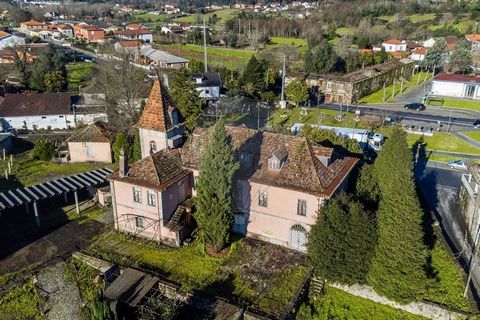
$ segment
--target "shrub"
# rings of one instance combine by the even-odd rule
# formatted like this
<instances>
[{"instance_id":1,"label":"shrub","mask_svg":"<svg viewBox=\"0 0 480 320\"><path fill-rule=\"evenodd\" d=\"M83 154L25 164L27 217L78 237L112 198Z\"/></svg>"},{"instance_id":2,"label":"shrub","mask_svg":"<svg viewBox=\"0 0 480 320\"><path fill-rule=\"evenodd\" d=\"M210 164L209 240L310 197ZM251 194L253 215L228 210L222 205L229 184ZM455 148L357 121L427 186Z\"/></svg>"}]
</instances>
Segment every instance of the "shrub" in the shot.
<instances>
[{"instance_id":1,"label":"shrub","mask_svg":"<svg viewBox=\"0 0 480 320\"><path fill-rule=\"evenodd\" d=\"M35 145L33 151L33 158L36 160L40 160L45 161L50 160L54 156L56 152L55 147L51 142L45 139L43 140L39 140Z\"/></svg>"}]
</instances>

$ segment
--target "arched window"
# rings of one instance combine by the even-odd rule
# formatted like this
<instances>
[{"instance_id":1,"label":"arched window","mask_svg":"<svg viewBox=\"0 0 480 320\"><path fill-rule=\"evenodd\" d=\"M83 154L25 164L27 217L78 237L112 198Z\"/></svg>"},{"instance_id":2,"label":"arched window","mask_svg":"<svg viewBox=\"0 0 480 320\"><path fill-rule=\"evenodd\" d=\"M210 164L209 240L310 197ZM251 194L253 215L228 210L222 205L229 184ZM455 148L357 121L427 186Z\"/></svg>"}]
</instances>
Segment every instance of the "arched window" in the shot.
<instances>
[{"instance_id":1,"label":"arched window","mask_svg":"<svg viewBox=\"0 0 480 320\"><path fill-rule=\"evenodd\" d=\"M290 247L293 249L301 251L306 251L307 237L307 232L305 228L302 226L297 224L293 226L292 226L291 230L290 243Z\"/></svg>"},{"instance_id":2,"label":"arched window","mask_svg":"<svg viewBox=\"0 0 480 320\"><path fill-rule=\"evenodd\" d=\"M156 142L154 141L150 141L150 154L152 154L156 153L157 149Z\"/></svg>"}]
</instances>

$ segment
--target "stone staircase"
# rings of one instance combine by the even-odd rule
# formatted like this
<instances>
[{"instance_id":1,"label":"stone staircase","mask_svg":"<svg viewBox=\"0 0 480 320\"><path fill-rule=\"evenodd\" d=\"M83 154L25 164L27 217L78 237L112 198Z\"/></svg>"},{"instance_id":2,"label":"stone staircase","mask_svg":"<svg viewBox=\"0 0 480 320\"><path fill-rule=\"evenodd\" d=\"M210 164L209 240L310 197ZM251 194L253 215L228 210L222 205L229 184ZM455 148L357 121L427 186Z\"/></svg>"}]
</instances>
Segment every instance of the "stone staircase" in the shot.
<instances>
[{"instance_id":1,"label":"stone staircase","mask_svg":"<svg viewBox=\"0 0 480 320\"><path fill-rule=\"evenodd\" d=\"M312 277L310 281L310 285L309 296L316 296L322 294L324 284L322 280L320 278L316 277Z\"/></svg>"},{"instance_id":2,"label":"stone staircase","mask_svg":"<svg viewBox=\"0 0 480 320\"><path fill-rule=\"evenodd\" d=\"M186 209L185 206L181 205L179 205L174 213L171 218L166 225L166 227L173 231L178 229L178 227L181 227L180 222L184 213Z\"/></svg>"}]
</instances>

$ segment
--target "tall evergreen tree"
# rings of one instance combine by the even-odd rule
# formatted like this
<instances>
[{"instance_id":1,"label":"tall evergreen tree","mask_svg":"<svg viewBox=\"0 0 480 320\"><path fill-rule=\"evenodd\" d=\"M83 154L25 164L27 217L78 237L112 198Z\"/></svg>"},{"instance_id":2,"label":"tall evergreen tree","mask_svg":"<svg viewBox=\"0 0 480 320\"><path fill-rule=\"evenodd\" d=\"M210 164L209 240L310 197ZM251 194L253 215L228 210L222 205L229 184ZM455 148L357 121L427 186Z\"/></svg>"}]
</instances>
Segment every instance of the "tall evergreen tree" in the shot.
<instances>
[{"instance_id":1,"label":"tall evergreen tree","mask_svg":"<svg viewBox=\"0 0 480 320\"><path fill-rule=\"evenodd\" d=\"M470 69L472 62L472 58L471 47L469 43L465 38L456 45L454 50L449 58L448 65L449 72L460 73L467 73Z\"/></svg>"},{"instance_id":2,"label":"tall evergreen tree","mask_svg":"<svg viewBox=\"0 0 480 320\"><path fill-rule=\"evenodd\" d=\"M191 74L187 69L183 68L175 73L170 85L170 92L177 108L179 108L180 112L185 119L184 123L187 130L192 131L196 123L202 112L202 101L196 88L195 83L191 76Z\"/></svg>"},{"instance_id":3,"label":"tall evergreen tree","mask_svg":"<svg viewBox=\"0 0 480 320\"><path fill-rule=\"evenodd\" d=\"M200 165L200 172L197 182L197 196L195 200L196 209L195 218L198 225L197 236L200 241L207 245L211 245L216 252L220 251L229 241L230 229L233 222L232 203L232 182L234 174L239 167L238 163L235 159L233 149L229 142L222 118L216 124Z\"/></svg>"},{"instance_id":4,"label":"tall evergreen tree","mask_svg":"<svg viewBox=\"0 0 480 320\"><path fill-rule=\"evenodd\" d=\"M376 230L374 221L364 209L360 203L353 200L344 194L331 200L322 208L316 222L310 231L308 245L308 252L311 263L315 268L315 273L330 281L348 284L363 283L366 278L374 252L376 241Z\"/></svg>"},{"instance_id":5,"label":"tall evergreen tree","mask_svg":"<svg viewBox=\"0 0 480 320\"><path fill-rule=\"evenodd\" d=\"M428 68L438 67L442 65L445 60L447 51L447 45L446 41L442 38L438 38L440 39L437 39L433 46L428 50L425 56L423 63L424 66Z\"/></svg>"},{"instance_id":6,"label":"tall evergreen tree","mask_svg":"<svg viewBox=\"0 0 480 320\"><path fill-rule=\"evenodd\" d=\"M241 84L243 85L245 92L249 95L253 97L259 97L261 92L265 89L266 84L265 83L265 76L264 78L265 70L265 64L258 61L253 54L244 70L243 74L241 78Z\"/></svg>"},{"instance_id":7,"label":"tall evergreen tree","mask_svg":"<svg viewBox=\"0 0 480 320\"><path fill-rule=\"evenodd\" d=\"M117 133L115 140L115 141L112 146L112 150L114 155L114 159L117 163L119 159L120 152L123 148L128 155L128 141L126 137L123 133L119 132L121 133Z\"/></svg>"},{"instance_id":8,"label":"tall evergreen tree","mask_svg":"<svg viewBox=\"0 0 480 320\"><path fill-rule=\"evenodd\" d=\"M392 135L386 142L382 151L376 161L374 170L381 196L377 213L378 235L378 243L368 277L368 281L378 293L402 303L420 299L427 285L426 269L428 252L424 240L424 235L422 227L423 213L416 192L413 174L412 159L412 154L407 145L405 132L399 128L394 128Z\"/></svg>"},{"instance_id":9,"label":"tall evergreen tree","mask_svg":"<svg viewBox=\"0 0 480 320\"><path fill-rule=\"evenodd\" d=\"M138 128L135 132L133 144L132 159L132 161L136 161L141 160L141 144L139 132Z\"/></svg>"}]
</instances>

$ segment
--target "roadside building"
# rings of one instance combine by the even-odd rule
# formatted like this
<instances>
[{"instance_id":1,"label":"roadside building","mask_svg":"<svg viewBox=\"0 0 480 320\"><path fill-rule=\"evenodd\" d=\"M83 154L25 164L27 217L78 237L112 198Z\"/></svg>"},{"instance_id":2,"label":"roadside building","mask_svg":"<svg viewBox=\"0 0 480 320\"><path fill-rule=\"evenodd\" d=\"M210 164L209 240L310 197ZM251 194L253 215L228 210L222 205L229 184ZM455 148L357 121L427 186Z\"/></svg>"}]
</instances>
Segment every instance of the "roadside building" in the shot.
<instances>
[{"instance_id":1,"label":"roadside building","mask_svg":"<svg viewBox=\"0 0 480 320\"><path fill-rule=\"evenodd\" d=\"M98 162L113 163L111 144L114 138L113 133L104 122L96 122L79 129L67 139L66 142L68 146L68 150L70 162Z\"/></svg>"},{"instance_id":2,"label":"roadside building","mask_svg":"<svg viewBox=\"0 0 480 320\"><path fill-rule=\"evenodd\" d=\"M104 110L102 115L95 109L87 110L82 113L77 114L77 107L71 102L75 99L68 93L64 92L60 93L43 93L29 92L20 94L7 94L0 104L0 117L5 119L12 128L19 129L26 129L30 130L45 129L66 129L75 127L79 124L88 124L99 118L106 115Z\"/></svg>"},{"instance_id":3,"label":"roadside building","mask_svg":"<svg viewBox=\"0 0 480 320\"><path fill-rule=\"evenodd\" d=\"M95 26L93 25L89 25L85 23L81 23L73 26L73 33L75 38L81 39L87 42L98 43L104 42L105 38L105 33L103 29Z\"/></svg>"},{"instance_id":4,"label":"roadside building","mask_svg":"<svg viewBox=\"0 0 480 320\"><path fill-rule=\"evenodd\" d=\"M409 58L415 61L420 62L424 60L426 55L428 51L428 49L424 47L418 47L414 49L413 49Z\"/></svg>"},{"instance_id":5,"label":"roadside building","mask_svg":"<svg viewBox=\"0 0 480 320\"><path fill-rule=\"evenodd\" d=\"M245 235L305 252L308 232L315 222L319 209L326 199L345 189L350 174L358 162L357 158L317 145L304 137L257 131L243 127L226 126L226 130L240 165L233 184L235 211L233 231ZM130 165L122 156L117 170L110 177L116 230L177 246L180 245L188 232L190 218L188 199L195 196L195 180L199 173L200 163L214 129L196 128L183 146L167 144L169 131L179 127L168 93L157 79L138 125L143 159Z\"/></svg>"},{"instance_id":6,"label":"roadside building","mask_svg":"<svg viewBox=\"0 0 480 320\"><path fill-rule=\"evenodd\" d=\"M116 42L114 46L116 51L120 53L125 53L132 54L137 57L140 55L140 49L142 45L141 41L139 40L124 40Z\"/></svg>"},{"instance_id":7,"label":"roadside building","mask_svg":"<svg viewBox=\"0 0 480 320\"><path fill-rule=\"evenodd\" d=\"M415 62L410 59L405 58L401 59L393 59L384 63L366 67L350 73L343 75L328 74L324 75L306 74L300 75L306 80L308 85L316 91L326 103L337 103L352 104L358 102L361 98L381 89L384 85L387 86L391 85L395 79L410 79L413 73L415 66Z\"/></svg>"},{"instance_id":8,"label":"roadside building","mask_svg":"<svg viewBox=\"0 0 480 320\"><path fill-rule=\"evenodd\" d=\"M199 97L211 100L215 100L220 98L221 89L222 85L220 75L218 72L207 72L205 73L196 73L192 74L192 78L195 80L196 88L199 93Z\"/></svg>"},{"instance_id":9,"label":"roadside building","mask_svg":"<svg viewBox=\"0 0 480 320\"><path fill-rule=\"evenodd\" d=\"M480 52L480 34L467 34L465 37L469 42L471 45L471 50L475 52Z\"/></svg>"},{"instance_id":10,"label":"roadside building","mask_svg":"<svg viewBox=\"0 0 480 320\"><path fill-rule=\"evenodd\" d=\"M432 85L430 95L439 96L453 97L457 98L480 99L480 77L462 75L460 74L446 74L442 73L435 76L432 81Z\"/></svg>"},{"instance_id":11,"label":"roadside building","mask_svg":"<svg viewBox=\"0 0 480 320\"><path fill-rule=\"evenodd\" d=\"M188 68L188 60L168 53L164 51L158 50L153 48L149 45L143 45L140 50L140 59L144 64L157 66L161 68L177 69L182 68Z\"/></svg>"},{"instance_id":12,"label":"roadside building","mask_svg":"<svg viewBox=\"0 0 480 320\"><path fill-rule=\"evenodd\" d=\"M152 43L153 41L153 34L150 30L141 28L143 29L129 29L118 31L117 30L116 35L119 39L128 40L139 40L146 43Z\"/></svg>"},{"instance_id":13,"label":"roadside building","mask_svg":"<svg viewBox=\"0 0 480 320\"><path fill-rule=\"evenodd\" d=\"M14 34L9 33L0 30L0 49L5 49L5 48L17 46L26 44L25 43L25 38L22 34L18 33Z\"/></svg>"},{"instance_id":14,"label":"roadside building","mask_svg":"<svg viewBox=\"0 0 480 320\"><path fill-rule=\"evenodd\" d=\"M382 47L384 47L386 52L400 52L407 51L407 43L404 41L393 39L392 39L382 43Z\"/></svg>"},{"instance_id":15,"label":"roadside building","mask_svg":"<svg viewBox=\"0 0 480 320\"><path fill-rule=\"evenodd\" d=\"M48 26L44 23L33 20L28 21L22 22L20 24L20 31L25 32L23 33L29 34L30 31L35 30L46 29L47 27Z\"/></svg>"}]
</instances>

